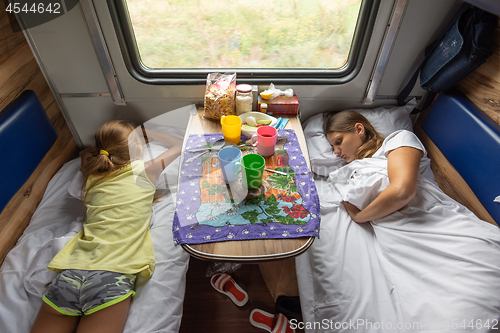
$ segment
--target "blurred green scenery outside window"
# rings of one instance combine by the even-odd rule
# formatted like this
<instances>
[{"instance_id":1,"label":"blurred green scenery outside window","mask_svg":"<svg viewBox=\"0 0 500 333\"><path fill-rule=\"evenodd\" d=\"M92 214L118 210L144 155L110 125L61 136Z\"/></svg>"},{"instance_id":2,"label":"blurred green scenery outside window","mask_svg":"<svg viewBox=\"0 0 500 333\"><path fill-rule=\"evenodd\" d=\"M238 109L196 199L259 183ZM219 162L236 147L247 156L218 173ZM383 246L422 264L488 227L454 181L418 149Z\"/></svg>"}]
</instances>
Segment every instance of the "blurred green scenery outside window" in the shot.
<instances>
[{"instance_id":1,"label":"blurred green scenery outside window","mask_svg":"<svg viewBox=\"0 0 500 333\"><path fill-rule=\"evenodd\" d=\"M209 0L125 0L141 61L147 67L153 69L215 69L219 68L276 69L337 69L345 65L349 55L360 11L362 0Z\"/></svg>"}]
</instances>

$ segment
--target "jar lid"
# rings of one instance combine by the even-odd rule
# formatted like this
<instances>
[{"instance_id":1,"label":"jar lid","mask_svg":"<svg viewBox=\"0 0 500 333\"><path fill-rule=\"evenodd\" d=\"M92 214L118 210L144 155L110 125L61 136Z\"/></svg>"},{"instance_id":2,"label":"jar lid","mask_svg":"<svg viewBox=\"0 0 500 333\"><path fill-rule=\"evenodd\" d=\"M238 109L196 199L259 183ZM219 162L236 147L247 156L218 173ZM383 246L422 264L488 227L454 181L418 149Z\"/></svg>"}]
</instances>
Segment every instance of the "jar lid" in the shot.
<instances>
[{"instance_id":1,"label":"jar lid","mask_svg":"<svg viewBox=\"0 0 500 333\"><path fill-rule=\"evenodd\" d=\"M251 85L247 84L238 84L236 87L236 89L238 92L247 93L251 92L253 89L253 87Z\"/></svg>"}]
</instances>

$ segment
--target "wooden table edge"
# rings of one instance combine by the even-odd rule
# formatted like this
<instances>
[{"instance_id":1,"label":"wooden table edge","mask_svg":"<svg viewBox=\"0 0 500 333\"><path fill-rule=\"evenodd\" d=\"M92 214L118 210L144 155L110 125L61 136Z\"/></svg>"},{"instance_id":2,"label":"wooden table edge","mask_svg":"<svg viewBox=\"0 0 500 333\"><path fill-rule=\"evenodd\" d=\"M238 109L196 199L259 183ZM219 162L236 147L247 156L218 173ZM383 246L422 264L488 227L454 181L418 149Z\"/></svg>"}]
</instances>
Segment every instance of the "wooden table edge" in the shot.
<instances>
[{"instance_id":1,"label":"wooden table edge","mask_svg":"<svg viewBox=\"0 0 500 333\"><path fill-rule=\"evenodd\" d=\"M199 259L206 260L230 261L233 262L258 262L276 260L291 258L299 255L303 253L311 246L314 241L315 237L313 236L309 236L307 242L300 247L292 251L282 253L263 255L236 256L232 255L221 255L211 254L204 252L199 251L190 246L190 244L181 244L184 250L193 256ZM194 245L200 245L198 244L191 244Z\"/></svg>"}]
</instances>

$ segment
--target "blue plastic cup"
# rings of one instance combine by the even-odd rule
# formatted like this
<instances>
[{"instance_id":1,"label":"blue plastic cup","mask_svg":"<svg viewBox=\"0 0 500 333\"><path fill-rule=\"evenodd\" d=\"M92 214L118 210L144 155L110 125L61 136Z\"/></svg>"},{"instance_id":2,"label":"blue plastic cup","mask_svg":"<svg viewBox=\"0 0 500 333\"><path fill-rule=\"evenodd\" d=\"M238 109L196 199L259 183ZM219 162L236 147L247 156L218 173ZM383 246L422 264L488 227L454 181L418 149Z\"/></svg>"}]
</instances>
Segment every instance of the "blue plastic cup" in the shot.
<instances>
[{"instance_id":1,"label":"blue plastic cup","mask_svg":"<svg viewBox=\"0 0 500 333\"><path fill-rule=\"evenodd\" d=\"M221 168L223 178L227 183L235 181L239 178L241 172L240 170L241 168L239 164L242 157L242 153L238 148L232 147L227 147L220 150L218 154L219 163ZM234 164L238 163L237 165Z\"/></svg>"}]
</instances>

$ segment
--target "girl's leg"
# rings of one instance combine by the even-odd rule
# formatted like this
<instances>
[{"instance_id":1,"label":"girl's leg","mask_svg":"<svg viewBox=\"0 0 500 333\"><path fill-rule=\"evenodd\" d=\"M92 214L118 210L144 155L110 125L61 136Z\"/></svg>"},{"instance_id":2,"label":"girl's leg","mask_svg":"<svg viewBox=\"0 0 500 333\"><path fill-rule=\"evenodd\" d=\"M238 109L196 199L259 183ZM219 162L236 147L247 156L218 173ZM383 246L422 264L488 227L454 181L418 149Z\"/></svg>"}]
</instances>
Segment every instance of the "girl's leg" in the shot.
<instances>
[{"instance_id":1,"label":"girl's leg","mask_svg":"<svg viewBox=\"0 0 500 333\"><path fill-rule=\"evenodd\" d=\"M86 332L97 333L103 332L104 333L120 333L123 331L131 301L131 297L130 297L118 303L102 309L92 314L83 316L80 321L77 332L80 333Z\"/></svg>"},{"instance_id":2,"label":"girl's leg","mask_svg":"<svg viewBox=\"0 0 500 333\"><path fill-rule=\"evenodd\" d=\"M46 303L42 301L42 305L39 311L30 333L70 333L75 332L75 330L81 317L79 316L73 316L65 315L57 311L50 306Z\"/></svg>"}]
</instances>

